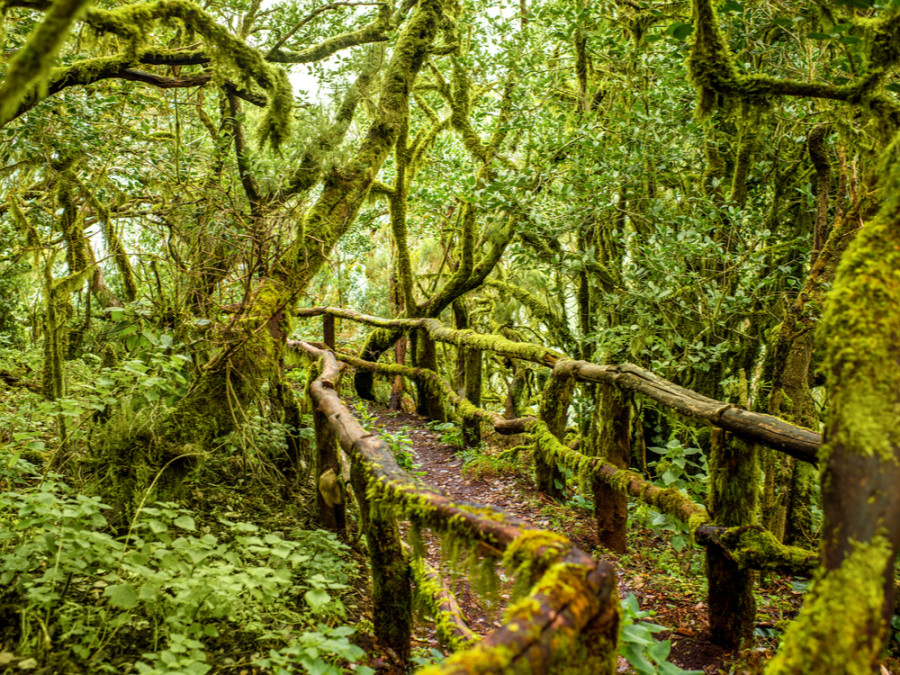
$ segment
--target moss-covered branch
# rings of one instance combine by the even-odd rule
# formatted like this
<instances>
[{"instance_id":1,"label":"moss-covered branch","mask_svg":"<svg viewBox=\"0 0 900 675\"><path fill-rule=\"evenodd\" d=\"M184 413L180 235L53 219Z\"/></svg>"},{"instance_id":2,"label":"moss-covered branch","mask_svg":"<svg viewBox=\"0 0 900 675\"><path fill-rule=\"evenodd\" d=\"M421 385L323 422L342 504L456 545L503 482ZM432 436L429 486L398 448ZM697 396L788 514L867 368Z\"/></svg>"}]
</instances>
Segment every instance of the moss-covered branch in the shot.
<instances>
[{"instance_id":1,"label":"moss-covered branch","mask_svg":"<svg viewBox=\"0 0 900 675\"><path fill-rule=\"evenodd\" d=\"M729 528L708 524L703 524L694 531L695 539L700 543L717 545L733 560L746 569L778 571L785 574L806 576L814 573L819 561L818 552L781 543L772 532L758 525L733 527Z\"/></svg>"},{"instance_id":2,"label":"moss-covered branch","mask_svg":"<svg viewBox=\"0 0 900 675\"><path fill-rule=\"evenodd\" d=\"M380 50L371 54L356 80L348 89L342 99L332 124L307 145L297 167L286 182L286 186L274 195L269 195L267 200L270 204L281 203L298 194L304 194L313 188L321 179L326 158L338 147L345 137L354 117L358 104L367 93L372 82L381 66L382 54Z\"/></svg>"},{"instance_id":3,"label":"moss-covered branch","mask_svg":"<svg viewBox=\"0 0 900 675\"><path fill-rule=\"evenodd\" d=\"M750 103L761 103L771 96L827 99L850 102L862 102L877 114L888 119L895 126L900 125L900 105L878 90L889 70L900 57L900 51L894 47L900 16L893 14L868 26L870 36L869 71L855 80L841 85L776 78L758 74L745 75L741 73L722 32L712 0L693 0L693 11L695 27L694 40L687 63L692 82L699 91L698 112L702 115L710 113L720 97L740 99Z\"/></svg>"},{"instance_id":4,"label":"moss-covered branch","mask_svg":"<svg viewBox=\"0 0 900 675\"><path fill-rule=\"evenodd\" d=\"M512 358L517 358L538 363L552 367L563 355L535 344L511 341L502 336L477 333L471 330L457 330L446 328L439 320L428 318L418 318L384 319L341 308L317 307L296 310L295 316L318 316L326 313L341 318L349 319L380 328L394 328L405 330L420 328L425 330L436 341L489 351Z\"/></svg>"},{"instance_id":5,"label":"moss-covered branch","mask_svg":"<svg viewBox=\"0 0 900 675\"><path fill-rule=\"evenodd\" d=\"M542 299L529 291L517 285L496 280L487 280L486 285L499 290L509 295L517 300L531 312L538 319L545 322L548 328L556 334L560 342L565 345L573 345L578 344L568 325L560 319Z\"/></svg>"},{"instance_id":6,"label":"moss-covered branch","mask_svg":"<svg viewBox=\"0 0 900 675\"><path fill-rule=\"evenodd\" d=\"M49 8L43 20L29 37L26 43L11 60L4 79L0 86L0 125L5 124L14 117L17 110L30 91L46 89L45 79L56 55L63 43L73 22L82 14L89 3L88 0L56 0Z\"/></svg>"}]
</instances>

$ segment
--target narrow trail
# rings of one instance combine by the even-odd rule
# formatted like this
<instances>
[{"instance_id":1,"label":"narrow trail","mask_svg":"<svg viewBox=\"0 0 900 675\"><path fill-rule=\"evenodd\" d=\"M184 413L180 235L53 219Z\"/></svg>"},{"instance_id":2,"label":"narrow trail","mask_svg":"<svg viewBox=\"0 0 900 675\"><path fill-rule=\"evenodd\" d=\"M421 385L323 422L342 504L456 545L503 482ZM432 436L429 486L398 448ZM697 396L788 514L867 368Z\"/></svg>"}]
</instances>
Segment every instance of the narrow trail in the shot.
<instances>
[{"instance_id":1,"label":"narrow trail","mask_svg":"<svg viewBox=\"0 0 900 675\"><path fill-rule=\"evenodd\" d=\"M514 476L502 475L481 479L463 475L464 461L454 446L442 441L441 433L427 428L428 419L415 414L388 410L381 406L368 404L369 414L375 418L377 430L393 434L405 433L412 442L412 454L424 481L461 500L494 506L542 528L564 534L584 551L594 551L598 545L592 517L583 513L563 525L545 513L545 508L555 506L529 483ZM654 574L643 566L647 563L638 553L633 560L619 560L604 550L604 556L616 564L621 598L632 592L640 599L642 608L656 610L656 622L681 627L660 635L660 639L672 639L673 647L670 660L683 668L699 669L711 675L725 671L720 669L727 652L709 642L702 633L706 626L705 605L687 597L675 605L666 593L657 591L647 580ZM511 581L500 585L500 607L487 606L483 598L472 589L466 575L449 568L442 558L440 542L425 531L423 538L428 563L438 570L456 597L470 629L483 636L500 625L504 603L509 599ZM413 647L439 648L433 624L418 625ZM620 656L618 672L629 672L628 663ZM694 630L683 628L688 625L693 626Z\"/></svg>"},{"instance_id":2,"label":"narrow trail","mask_svg":"<svg viewBox=\"0 0 900 675\"><path fill-rule=\"evenodd\" d=\"M442 442L440 433L427 429L427 418L410 413L390 411L370 404L369 410L377 417L378 428L393 434L405 431L413 442L412 454L424 481L443 490L458 500L494 506L542 527L549 525L549 520L539 518L540 514L522 504L515 479L508 477L498 477L489 484L485 481L468 479L462 475L463 460L455 451L453 446ZM495 609L484 605L465 578L454 578L451 590L456 596L471 629L480 635L484 635L500 625L499 618L501 608ZM428 563L436 569L441 570L446 581L451 583L442 559L439 541L427 532L423 536ZM429 631L426 646L438 646L433 631ZM508 599L508 589L501 589L500 600Z\"/></svg>"}]
</instances>

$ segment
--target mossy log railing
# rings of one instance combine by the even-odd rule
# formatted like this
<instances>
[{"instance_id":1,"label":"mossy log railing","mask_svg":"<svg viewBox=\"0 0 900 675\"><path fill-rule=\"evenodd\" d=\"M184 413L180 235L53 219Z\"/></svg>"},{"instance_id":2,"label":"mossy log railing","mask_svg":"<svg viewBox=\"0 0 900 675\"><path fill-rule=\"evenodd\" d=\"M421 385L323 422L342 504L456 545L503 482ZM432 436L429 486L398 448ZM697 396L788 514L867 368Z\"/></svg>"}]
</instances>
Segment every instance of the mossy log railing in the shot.
<instances>
[{"instance_id":1,"label":"mossy log railing","mask_svg":"<svg viewBox=\"0 0 900 675\"><path fill-rule=\"evenodd\" d=\"M348 365L388 376L400 375L412 380L420 379L441 391L460 416L475 418L492 426L497 433L505 435L528 433L533 435L537 444L544 444L546 453L584 479L593 478L674 518L686 525L699 543L721 547L725 555L751 569L779 571L790 574L810 574L817 564L817 553L800 548L782 545L766 528L756 526L724 527L710 523L706 509L675 488L661 488L654 485L636 472L618 467L599 457L588 456L565 445L550 433L545 423L533 417L507 419L495 412L476 407L455 392L452 386L435 372L422 368L369 362L338 352L337 358ZM300 343L292 341L288 345L298 349Z\"/></svg>"},{"instance_id":2,"label":"mossy log railing","mask_svg":"<svg viewBox=\"0 0 900 675\"><path fill-rule=\"evenodd\" d=\"M455 652L469 647L480 640L480 636L470 629L455 597L449 590L437 571L422 558L416 558L410 561L415 585L420 589L420 594L425 596L425 601L431 609L436 618L436 632L439 643Z\"/></svg>"},{"instance_id":3,"label":"mossy log railing","mask_svg":"<svg viewBox=\"0 0 900 675\"><path fill-rule=\"evenodd\" d=\"M346 319L381 328L421 329L427 332L434 341L466 346L554 368L555 374L569 373L578 381L611 383L622 389L639 394L657 402L685 417L708 422L747 441L778 450L810 464L818 464L817 452L822 442L822 434L789 423L772 416L743 409L739 406L712 399L675 384L634 364L602 365L571 359L559 352L534 344L513 341L498 335L480 334L470 330L449 329L436 319L386 319L339 308L316 307L297 310L295 315L306 317L325 315Z\"/></svg>"},{"instance_id":4,"label":"mossy log railing","mask_svg":"<svg viewBox=\"0 0 900 675\"><path fill-rule=\"evenodd\" d=\"M427 671L434 674L511 673L615 672L619 609L614 569L606 562L598 561L572 545L566 538L543 530L493 507L457 502L445 494L407 475L397 464L387 443L361 427L340 399L334 384L338 375L338 361L332 353L302 342L293 345L320 362L321 374L309 386L310 397L352 462L353 488L360 505L372 562L375 614L385 619L385 624L376 620L376 635L401 656L409 651L408 607L395 606L408 601L409 569L395 536L397 516L409 519L415 527L426 527L481 547L484 552L502 557L506 567L536 579L528 596L507 609L505 624L473 646L454 655L443 664Z\"/></svg>"},{"instance_id":5,"label":"mossy log railing","mask_svg":"<svg viewBox=\"0 0 900 675\"><path fill-rule=\"evenodd\" d=\"M531 418L507 419L479 407L457 393L434 369L368 362L346 354L339 357L354 368L411 378L430 399L446 399L465 422L472 420L489 423L498 433L531 433L534 438L536 470L540 470L538 459L546 466L567 465L592 492L596 508L616 493L634 497L683 522L694 538L707 547L709 586L708 610L713 639L726 647L737 647L751 640L755 613L752 569L776 570L792 574L810 574L818 562L815 552L784 545L741 507L741 499L755 503L755 490L745 479L755 457L754 443L764 444L813 464L822 436L769 415L759 414L697 394L633 365L605 366L574 360L535 344L515 342L498 336L445 328L437 319L382 319L343 309L315 308L301 311L300 315L323 315L327 331L335 316L381 327L396 327L427 334L430 339L468 347L474 347L552 367L553 382L578 380L615 386L618 391L636 392L658 402L684 416L712 423L720 440L717 460L710 467L710 502L717 504L714 525L707 511L676 489L656 487L638 474L599 457L588 456L563 444L545 420ZM606 519L598 512L598 533L601 541L620 541L624 550L626 518Z\"/></svg>"}]
</instances>

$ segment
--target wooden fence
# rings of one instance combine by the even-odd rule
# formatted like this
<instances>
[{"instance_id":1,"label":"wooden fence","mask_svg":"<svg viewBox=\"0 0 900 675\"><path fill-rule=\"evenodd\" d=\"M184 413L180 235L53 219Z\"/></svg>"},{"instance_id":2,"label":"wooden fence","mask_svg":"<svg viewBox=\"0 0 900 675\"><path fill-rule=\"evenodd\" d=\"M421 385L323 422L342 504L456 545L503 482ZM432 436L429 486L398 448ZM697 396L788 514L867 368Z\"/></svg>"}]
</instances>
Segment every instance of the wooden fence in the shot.
<instances>
[{"instance_id":1,"label":"wooden fence","mask_svg":"<svg viewBox=\"0 0 900 675\"><path fill-rule=\"evenodd\" d=\"M607 563L595 561L564 538L541 530L490 507L459 503L402 472L386 444L360 427L335 391L339 360L359 370L410 378L431 401L434 416L443 413L434 407L447 403L470 429L486 423L502 434L527 433L533 435L537 476L564 464L591 487L601 542L624 542L626 497L636 498L681 521L706 550L709 622L714 642L736 647L752 636L755 614L752 569L808 574L818 565L817 553L783 544L755 521L758 446L767 447L815 465L821 434L690 391L635 365L600 365L572 359L538 345L511 341L500 336L448 329L435 319L382 319L343 309L322 307L297 311L300 316L324 316L325 345L333 351L335 316L375 327L412 332L416 337L530 362L552 369L538 417L506 419L463 398L438 373L432 348L430 361L413 366L374 363L302 342L290 346L320 362L321 373L309 389L315 408L320 473L337 465L335 437L352 462L353 484L367 534L373 574L376 631L401 657L409 651L409 567L401 547L397 518L459 538L535 580L526 599L509 608L504 626L431 672L452 673L511 672L565 672L566 664L578 663L576 672L615 673L618 613L614 574ZM627 397L598 414L608 437L604 456L589 456L563 444L558 421L565 418L566 397L560 393L573 381L596 383L617 393L641 395L683 416L712 424L707 509L674 488L659 488L628 468L630 434L622 432L631 413ZM459 625L458 617L449 616L449 625ZM593 663L584 671L585 657Z\"/></svg>"}]
</instances>

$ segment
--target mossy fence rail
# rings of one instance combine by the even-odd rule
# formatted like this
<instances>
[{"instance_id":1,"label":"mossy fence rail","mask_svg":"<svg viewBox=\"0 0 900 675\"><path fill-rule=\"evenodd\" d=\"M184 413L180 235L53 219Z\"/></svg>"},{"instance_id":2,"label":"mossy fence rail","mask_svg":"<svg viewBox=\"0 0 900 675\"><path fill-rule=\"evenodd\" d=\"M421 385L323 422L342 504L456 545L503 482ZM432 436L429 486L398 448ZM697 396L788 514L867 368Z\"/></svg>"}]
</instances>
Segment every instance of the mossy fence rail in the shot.
<instances>
[{"instance_id":1,"label":"mossy fence rail","mask_svg":"<svg viewBox=\"0 0 900 675\"><path fill-rule=\"evenodd\" d=\"M479 437L485 422L500 434L531 434L539 485L560 464L570 468L593 493L599 538L613 549L625 539L627 497L636 498L684 523L697 542L705 545L708 583L708 618L713 641L735 647L752 638L755 615L753 569L808 574L818 565L816 552L784 545L756 522L757 447L767 447L815 465L822 435L776 418L699 395L635 365L599 365L577 360L535 344L515 342L500 336L446 328L437 319L383 319L340 308L320 307L299 310L297 316L323 316L324 343L290 342L291 348L317 362L318 374L308 387L316 426L317 476L340 471L338 443L349 459L351 480L368 544L373 583L374 624L377 636L403 659L409 654L412 623L413 586L436 613L439 637L457 653L428 673L613 673L616 669L618 601L614 571L607 562L594 559L560 535L541 530L493 507L457 502L400 469L388 444L359 425L337 393L342 361L359 371L406 377L415 382L430 416L442 419L447 405L462 420L466 438ZM530 587L524 598L507 609L505 624L479 641L468 629L455 601L432 570L417 562L410 564L397 521L408 520L414 533L425 527L472 547L476 554L500 561ZM659 488L628 468L630 457L630 399L622 393L640 394L681 415L712 424L707 509L674 488ZM509 419L471 403L438 375L434 342L445 342L480 356L483 351L552 368L538 416ZM417 367L369 362L335 350L335 318L347 319L378 328L407 332L430 347L421 349ZM609 437L604 456L587 456L561 441L568 398L564 391L575 381L595 383L619 394L619 404L600 411L600 427ZM319 510L324 524L343 528L345 505L330 497L320 481Z\"/></svg>"}]
</instances>

